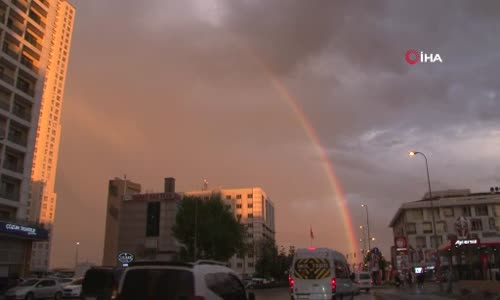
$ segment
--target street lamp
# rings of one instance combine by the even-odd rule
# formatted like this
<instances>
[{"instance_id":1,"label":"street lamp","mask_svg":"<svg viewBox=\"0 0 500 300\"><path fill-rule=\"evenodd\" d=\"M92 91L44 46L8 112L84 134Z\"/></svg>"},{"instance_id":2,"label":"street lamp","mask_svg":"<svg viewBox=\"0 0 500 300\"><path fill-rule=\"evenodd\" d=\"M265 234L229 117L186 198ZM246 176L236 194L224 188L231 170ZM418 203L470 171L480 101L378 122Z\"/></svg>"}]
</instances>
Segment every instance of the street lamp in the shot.
<instances>
[{"instance_id":1,"label":"street lamp","mask_svg":"<svg viewBox=\"0 0 500 300\"><path fill-rule=\"evenodd\" d=\"M78 250L80 243L78 242L76 242L75 249L75 269L77 268L78 262Z\"/></svg>"},{"instance_id":2,"label":"street lamp","mask_svg":"<svg viewBox=\"0 0 500 300\"><path fill-rule=\"evenodd\" d=\"M412 156L420 155L424 157L425 161L427 178L428 186L428 190L430 202L432 219L432 225L434 234L435 244L436 258L439 259L438 246L438 237L436 229L435 215L433 199L429 172L428 161L426 156L424 153L416 151L410 151L408 155L414 157ZM436 274L437 272L439 270L436 270Z\"/></svg>"},{"instance_id":3,"label":"street lamp","mask_svg":"<svg viewBox=\"0 0 500 300\"><path fill-rule=\"evenodd\" d=\"M362 236L361 240L359 241L363 243L363 253L365 253L366 247L367 246L366 243L367 240L364 229L364 226L359 226Z\"/></svg>"},{"instance_id":4,"label":"street lamp","mask_svg":"<svg viewBox=\"0 0 500 300\"><path fill-rule=\"evenodd\" d=\"M371 249L370 236L370 230L369 217L368 208L367 204L362 204L362 207L364 207L366 212L367 231L368 237L368 247L370 251Z\"/></svg>"}]
</instances>

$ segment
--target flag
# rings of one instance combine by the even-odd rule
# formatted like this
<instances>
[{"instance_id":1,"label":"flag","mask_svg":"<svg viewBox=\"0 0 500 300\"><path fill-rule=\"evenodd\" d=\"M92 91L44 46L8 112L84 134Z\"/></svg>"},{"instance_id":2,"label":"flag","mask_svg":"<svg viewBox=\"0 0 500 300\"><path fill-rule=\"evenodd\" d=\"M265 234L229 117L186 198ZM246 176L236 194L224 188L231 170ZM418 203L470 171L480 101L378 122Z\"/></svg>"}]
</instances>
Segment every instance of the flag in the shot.
<instances>
[{"instance_id":1,"label":"flag","mask_svg":"<svg viewBox=\"0 0 500 300\"><path fill-rule=\"evenodd\" d=\"M311 239L314 239L314 234L312 229L312 225L310 228L310 235Z\"/></svg>"}]
</instances>

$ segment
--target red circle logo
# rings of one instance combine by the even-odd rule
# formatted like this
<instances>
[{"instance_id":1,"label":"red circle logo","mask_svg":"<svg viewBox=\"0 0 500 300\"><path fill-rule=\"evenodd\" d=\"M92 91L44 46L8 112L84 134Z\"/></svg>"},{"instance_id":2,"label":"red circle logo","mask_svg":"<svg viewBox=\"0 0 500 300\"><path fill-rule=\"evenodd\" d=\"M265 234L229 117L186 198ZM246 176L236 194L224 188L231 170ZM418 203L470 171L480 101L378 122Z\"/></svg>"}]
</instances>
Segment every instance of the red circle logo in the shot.
<instances>
[{"instance_id":1,"label":"red circle logo","mask_svg":"<svg viewBox=\"0 0 500 300\"><path fill-rule=\"evenodd\" d=\"M405 58L408 64L413 65L417 63L418 61L418 51L413 49L409 49L411 50L407 50L406 55L405 53Z\"/></svg>"}]
</instances>

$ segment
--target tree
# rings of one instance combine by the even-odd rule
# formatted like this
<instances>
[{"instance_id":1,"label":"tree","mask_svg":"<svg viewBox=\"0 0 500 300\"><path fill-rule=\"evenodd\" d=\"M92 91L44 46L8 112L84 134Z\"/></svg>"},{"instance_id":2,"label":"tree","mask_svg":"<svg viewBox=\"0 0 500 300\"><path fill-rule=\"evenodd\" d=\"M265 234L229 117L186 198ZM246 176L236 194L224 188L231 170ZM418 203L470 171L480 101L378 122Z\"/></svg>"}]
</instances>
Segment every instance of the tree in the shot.
<instances>
[{"instance_id":1,"label":"tree","mask_svg":"<svg viewBox=\"0 0 500 300\"><path fill-rule=\"evenodd\" d=\"M234 216L229 207L224 204L220 194L213 194L209 197L185 196L181 202L176 217L176 222L173 228L174 237L185 246L181 251L180 258L185 261L192 261L194 257L195 223L195 214L197 221L197 259L208 259L222 261L226 261L231 257L237 253L244 253L246 249L244 241L246 234L246 228Z\"/></svg>"},{"instance_id":2,"label":"tree","mask_svg":"<svg viewBox=\"0 0 500 300\"><path fill-rule=\"evenodd\" d=\"M256 274L258 277L271 278L275 272L277 259L278 255L278 250L274 242L274 241L267 239L263 239L257 242L257 253Z\"/></svg>"},{"instance_id":3,"label":"tree","mask_svg":"<svg viewBox=\"0 0 500 300\"><path fill-rule=\"evenodd\" d=\"M290 252L287 255L286 249L282 246L278 248L274 241L266 239L260 240L257 245L258 257L256 266L256 270L257 276L267 278L273 278L277 280L286 280L288 275L288 271L291 263Z\"/></svg>"}]
</instances>

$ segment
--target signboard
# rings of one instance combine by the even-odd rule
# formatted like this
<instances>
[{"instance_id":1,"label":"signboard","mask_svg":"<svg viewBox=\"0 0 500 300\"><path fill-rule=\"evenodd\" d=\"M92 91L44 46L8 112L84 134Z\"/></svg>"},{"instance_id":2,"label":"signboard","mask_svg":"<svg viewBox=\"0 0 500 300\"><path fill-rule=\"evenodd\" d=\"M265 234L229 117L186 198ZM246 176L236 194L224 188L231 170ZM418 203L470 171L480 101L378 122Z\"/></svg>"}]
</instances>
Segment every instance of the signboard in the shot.
<instances>
[{"instance_id":1,"label":"signboard","mask_svg":"<svg viewBox=\"0 0 500 300\"><path fill-rule=\"evenodd\" d=\"M302 279L322 279L331 277L330 264L327 259L315 258L309 258L305 259L297 259L294 265L294 277Z\"/></svg>"},{"instance_id":2,"label":"signboard","mask_svg":"<svg viewBox=\"0 0 500 300\"><path fill-rule=\"evenodd\" d=\"M455 247L458 247L464 245L477 245L479 244L479 240L477 239L463 239L459 240L456 240L455 243Z\"/></svg>"},{"instance_id":3,"label":"signboard","mask_svg":"<svg viewBox=\"0 0 500 300\"><path fill-rule=\"evenodd\" d=\"M120 253L117 258L118 258L118 261L122 263L124 266L129 264L130 263L134 260L134 255L130 253Z\"/></svg>"},{"instance_id":4,"label":"signboard","mask_svg":"<svg viewBox=\"0 0 500 300\"><path fill-rule=\"evenodd\" d=\"M455 223L455 229L457 233L458 238L461 239L467 239L467 238L469 234L469 223L467 219L465 217L461 216L459 217L458 217Z\"/></svg>"},{"instance_id":5,"label":"signboard","mask_svg":"<svg viewBox=\"0 0 500 300\"><path fill-rule=\"evenodd\" d=\"M398 255L396 258L396 265L397 269L401 271L408 270L409 266L409 259L408 255Z\"/></svg>"},{"instance_id":6,"label":"signboard","mask_svg":"<svg viewBox=\"0 0 500 300\"><path fill-rule=\"evenodd\" d=\"M395 240L396 251L401 252L406 252L408 249L408 243L406 237L396 237Z\"/></svg>"},{"instance_id":7,"label":"signboard","mask_svg":"<svg viewBox=\"0 0 500 300\"><path fill-rule=\"evenodd\" d=\"M49 236L48 235L48 230L40 227L27 226L13 223L4 222L0 221L0 233L4 233L32 239L43 240L47 240Z\"/></svg>"},{"instance_id":8,"label":"signboard","mask_svg":"<svg viewBox=\"0 0 500 300\"><path fill-rule=\"evenodd\" d=\"M132 200L137 200L141 201L154 200L156 201L161 200L171 200L175 199L175 195L172 193L150 193L148 194L136 194L132 195Z\"/></svg>"}]
</instances>

